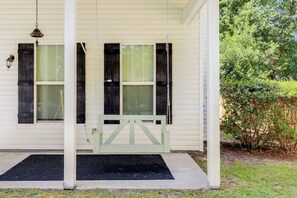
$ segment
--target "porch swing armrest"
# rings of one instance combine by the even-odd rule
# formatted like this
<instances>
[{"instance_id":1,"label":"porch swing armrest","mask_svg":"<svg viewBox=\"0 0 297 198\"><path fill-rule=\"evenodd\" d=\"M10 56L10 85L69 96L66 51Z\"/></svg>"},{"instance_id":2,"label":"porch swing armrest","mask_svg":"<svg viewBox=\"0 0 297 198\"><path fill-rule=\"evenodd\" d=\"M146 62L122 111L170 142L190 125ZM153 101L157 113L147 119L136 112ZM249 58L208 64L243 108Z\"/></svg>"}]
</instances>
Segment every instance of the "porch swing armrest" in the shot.
<instances>
[{"instance_id":1,"label":"porch swing armrest","mask_svg":"<svg viewBox=\"0 0 297 198\"><path fill-rule=\"evenodd\" d=\"M92 128L92 135L94 135L99 133L97 128Z\"/></svg>"},{"instance_id":2,"label":"porch swing armrest","mask_svg":"<svg viewBox=\"0 0 297 198\"><path fill-rule=\"evenodd\" d=\"M163 134L161 135L166 135L164 134L169 135L170 133L170 131L168 130L160 132Z\"/></svg>"},{"instance_id":3,"label":"porch swing armrest","mask_svg":"<svg viewBox=\"0 0 297 198\"><path fill-rule=\"evenodd\" d=\"M103 146L103 130L99 130L98 128L92 128L93 140L93 153L98 153L100 152L100 148L102 144Z\"/></svg>"},{"instance_id":4,"label":"porch swing armrest","mask_svg":"<svg viewBox=\"0 0 297 198\"><path fill-rule=\"evenodd\" d=\"M98 129L99 128L92 128L92 135L99 134L103 134L103 131Z\"/></svg>"},{"instance_id":5,"label":"porch swing armrest","mask_svg":"<svg viewBox=\"0 0 297 198\"><path fill-rule=\"evenodd\" d=\"M170 133L167 129L166 131L162 131L161 138L161 142L164 146L164 152L166 153L170 153Z\"/></svg>"}]
</instances>

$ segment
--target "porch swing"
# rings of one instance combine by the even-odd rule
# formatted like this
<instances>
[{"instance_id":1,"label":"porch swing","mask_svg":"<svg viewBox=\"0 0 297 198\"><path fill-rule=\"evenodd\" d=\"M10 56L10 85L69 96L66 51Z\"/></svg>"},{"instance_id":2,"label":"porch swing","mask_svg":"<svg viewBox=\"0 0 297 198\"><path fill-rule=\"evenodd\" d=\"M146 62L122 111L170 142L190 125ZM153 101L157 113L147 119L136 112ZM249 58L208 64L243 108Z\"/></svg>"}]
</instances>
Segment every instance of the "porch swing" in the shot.
<instances>
[{"instance_id":1,"label":"porch swing","mask_svg":"<svg viewBox=\"0 0 297 198\"><path fill-rule=\"evenodd\" d=\"M170 76L170 49L168 41L168 0L166 0L166 19L167 23L166 28L167 33L166 38L166 81L166 99L166 115L99 115L98 122L98 127L92 129L93 139L93 153L170 153L170 135L166 128L166 123L171 123L171 97ZM129 125L129 144L111 144L119 134L127 125ZM135 126L138 126L144 133L151 142L153 144L135 144ZM145 124L147 121L155 123L160 123L161 133L161 141L157 140L149 129ZM108 122L114 123L120 121L119 125L114 129L109 137L104 140L103 135L104 130L103 128L105 123ZM96 0L96 38L98 42L98 0ZM106 82L112 82L111 80ZM95 84L95 89L97 87ZM97 90L94 91L97 93Z\"/></svg>"}]
</instances>

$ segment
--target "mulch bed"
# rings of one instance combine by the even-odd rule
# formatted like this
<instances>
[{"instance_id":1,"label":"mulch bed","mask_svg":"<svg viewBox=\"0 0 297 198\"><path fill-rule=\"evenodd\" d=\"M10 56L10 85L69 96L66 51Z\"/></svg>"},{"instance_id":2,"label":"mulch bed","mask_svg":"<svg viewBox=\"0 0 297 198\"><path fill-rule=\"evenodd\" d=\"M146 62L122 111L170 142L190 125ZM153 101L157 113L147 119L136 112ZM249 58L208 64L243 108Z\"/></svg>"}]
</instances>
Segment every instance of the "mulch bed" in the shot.
<instances>
[{"instance_id":1,"label":"mulch bed","mask_svg":"<svg viewBox=\"0 0 297 198\"><path fill-rule=\"evenodd\" d=\"M252 150L254 151L249 152L243 148L238 144L237 144L230 142L222 142L221 145L221 151L223 158L225 158L228 162L228 159L232 161L232 160L239 159L243 159L241 160L253 158L256 159L262 159L278 161L286 161L290 162L295 161L297 160L297 154L295 153L288 153L278 148L272 147L263 147L258 149Z\"/></svg>"},{"instance_id":2,"label":"mulch bed","mask_svg":"<svg viewBox=\"0 0 297 198\"><path fill-rule=\"evenodd\" d=\"M232 142L221 142L221 157L224 161L226 163L232 163L238 160L244 161L253 162L261 160L263 164L264 163L266 162L277 161L290 162L297 161L297 153L288 153L280 149L272 147L265 147L248 152L248 151L240 146L240 144ZM206 161L207 153L206 142L205 144L205 150L204 152L194 151L187 151L187 153L193 157L191 158L197 159L195 158L205 159Z\"/></svg>"}]
</instances>

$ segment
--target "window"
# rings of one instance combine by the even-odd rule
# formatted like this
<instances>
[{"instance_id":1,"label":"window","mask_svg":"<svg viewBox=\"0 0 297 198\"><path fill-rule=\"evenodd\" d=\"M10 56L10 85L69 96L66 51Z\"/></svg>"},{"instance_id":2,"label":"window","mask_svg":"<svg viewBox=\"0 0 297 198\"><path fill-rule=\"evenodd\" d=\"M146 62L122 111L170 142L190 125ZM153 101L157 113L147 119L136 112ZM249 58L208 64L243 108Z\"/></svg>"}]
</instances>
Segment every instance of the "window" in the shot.
<instances>
[{"instance_id":1,"label":"window","mask_svg":"<svg viewBox=\"0 0 297 198\"><path fill-rule=\"evenodd\" d=\"M131 115L135 114L140 115L167 115L167 123L171 125L172 117L172 44L160 43L149 45L122 45L119 43L104 43L104 115ZM106 121L105 124L118 124L118 121Z\"/></svg>"},{"instance_id":2,"label":"window","mask_svg":"<svg viewBox=\"0 0 297 198\"><path fill-rule=\"evenodd\" d=\"M39 46L37 49L33 43L19 43L18 46L18 95L18 124L34 124L36 120L42 121L43 120L63 120L64 115L63 107L64 91L63 93L64 81L64 50L63 46ZM86 47L85 43L77 43L77 90L76 111L77 124L84 124L86 119L85 108L86 101L85 92L85 80L86 56L83 47Z\"/></svg>"},{"instance_id":3,"label":"window","mask_svg":"<svg viewBox=\"0 0 297 198\"><path fill-rule=\"evenodd\" d=\"M64 47L61 45L55 45L45 46L40 45L37 49L36 69L36 90L37 114L37 121L47 121L64 120Z\"/></svg>"},{"instance_id":4,"label":"window","mask_svg":"<svg viewBox=\"0 0 297 198\"><path fill-rule=\"evenodd\" d=\"M154 45L122 45L122 67L121 84L122 90L122 114L127 115L154 115L154 87L155 83L154 76Z\"/></svg>"}]
</instances>

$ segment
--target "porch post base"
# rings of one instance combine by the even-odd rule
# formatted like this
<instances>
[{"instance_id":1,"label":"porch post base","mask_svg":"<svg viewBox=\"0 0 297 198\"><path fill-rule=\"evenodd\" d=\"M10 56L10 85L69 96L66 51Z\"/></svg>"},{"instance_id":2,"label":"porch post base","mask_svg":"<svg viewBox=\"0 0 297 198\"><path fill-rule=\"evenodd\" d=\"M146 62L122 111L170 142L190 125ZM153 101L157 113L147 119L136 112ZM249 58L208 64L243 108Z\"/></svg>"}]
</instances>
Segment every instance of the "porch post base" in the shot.
<instances>
[{"instance_id":1,"label":"porch post base","mask_svg":"<svg viewBox=\"0 0 297 198\"><path fill-rule=\"evenodd\" d=\"M64 190L76 190L74 189L78 186L74 185L69 185L65 183L63 183L63 186Z\"/></svg>"},{"instance_id":2,"label":"porch post base","mask_svg":"<svg viewBox=\"0 0 297 198\"><path fill-rule=\"evenodd\" d=\"M218 190L220 189L220 185L211 185L208 181L208 184L207 185L209 189Z\"/></svg>"}]
</instances>

